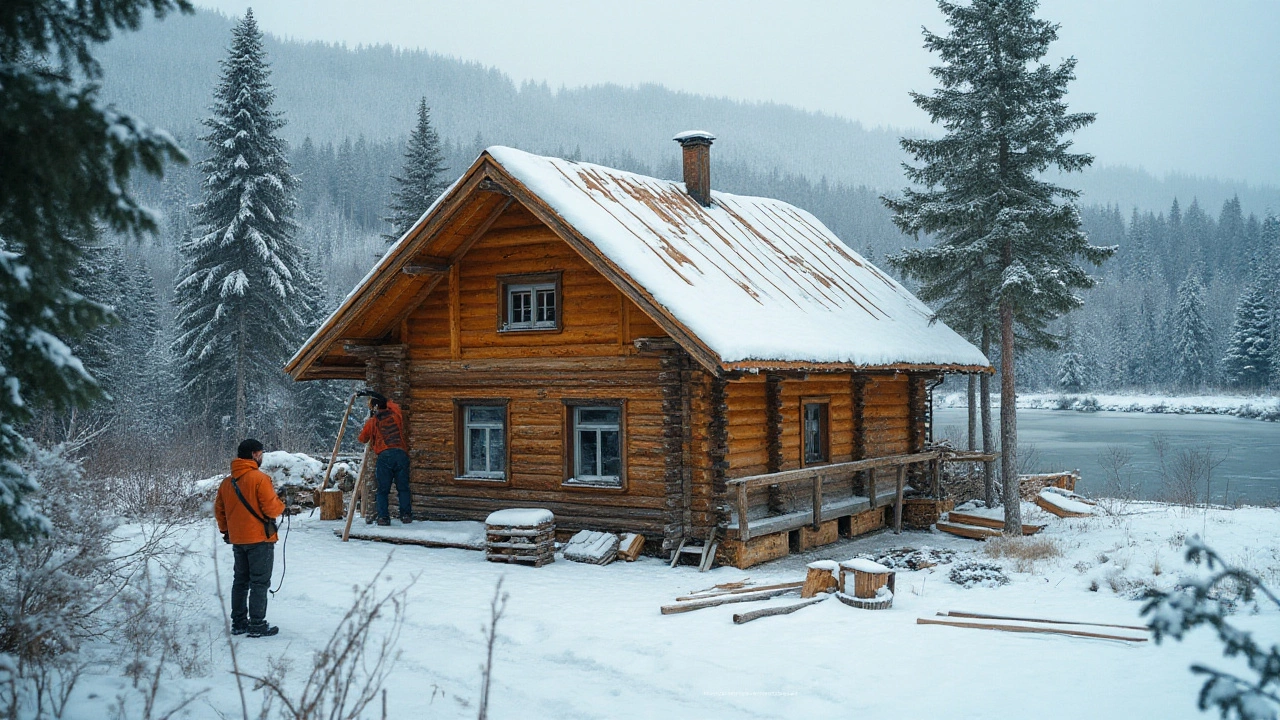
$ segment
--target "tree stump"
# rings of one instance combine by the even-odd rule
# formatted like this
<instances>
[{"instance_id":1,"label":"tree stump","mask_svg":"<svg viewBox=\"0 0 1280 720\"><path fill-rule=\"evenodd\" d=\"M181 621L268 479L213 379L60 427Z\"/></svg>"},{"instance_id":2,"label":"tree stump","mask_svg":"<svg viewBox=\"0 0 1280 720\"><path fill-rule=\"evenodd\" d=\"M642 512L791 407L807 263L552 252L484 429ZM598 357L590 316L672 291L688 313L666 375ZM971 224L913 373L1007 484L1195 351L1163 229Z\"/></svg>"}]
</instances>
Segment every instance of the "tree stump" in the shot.
<instances>
[{"instance_id":1,"label":"tree stump","mask_svg":"<svg viewBox=\"0 0 1280 720\"><path fill-rule=\"evenodd\" d=\"M884 566L868 559L860 558L840 563L840 591L860 599L871 599L875 598L880 588L888 586L890 591L893 591L893 577L894 573ZM847 578L851 574L854 580L852 588L848 585Z\"/></svg>"},{"instance_id":2,"label":"tree stump","mask_svg":"<svg viewBox=\"0 0 1280 720\"><path fill-rule=\"evenodd\" d=\"M336 487L331 487L322 492L316 494L320 497L320 520L338 520L343 518L344 510L343 494L340 488Z\"/></svg>"},{"instance_id":3,"label":"tree stump","mask_svg":"<svg viewBox=\"0 0 1280 720\"><path fill-rule=\"evenodd\" d=\"M821 593L837 590L839 583L836 573L839 569L838 564L833 561L817 561L808 565L808 570L805 582L801 590L801 597L806 599L811 598Z\"/></svg>"}]
</instances>

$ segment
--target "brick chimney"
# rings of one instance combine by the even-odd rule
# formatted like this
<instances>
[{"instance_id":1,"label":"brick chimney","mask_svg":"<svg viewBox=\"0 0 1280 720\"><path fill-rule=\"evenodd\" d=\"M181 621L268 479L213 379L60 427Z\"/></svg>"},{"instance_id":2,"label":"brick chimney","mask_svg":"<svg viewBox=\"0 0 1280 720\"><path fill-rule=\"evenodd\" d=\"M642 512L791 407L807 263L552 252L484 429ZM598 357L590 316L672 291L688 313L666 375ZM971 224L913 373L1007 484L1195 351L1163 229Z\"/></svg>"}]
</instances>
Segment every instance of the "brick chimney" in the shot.
<instances>
[{"instance_id":1,"label":"brick chimney","mask_svg":"<svg viewBox=\"0 0 1280 720\"><path fill-rule=\"evenodd\" d=\"M695 201L705 207L711 207L710 164L710 147L715 138L711 133L704 131L685 131L672 138L681 145L683 153L683 177L687 192Z\"/></svg>"}]
</instances>

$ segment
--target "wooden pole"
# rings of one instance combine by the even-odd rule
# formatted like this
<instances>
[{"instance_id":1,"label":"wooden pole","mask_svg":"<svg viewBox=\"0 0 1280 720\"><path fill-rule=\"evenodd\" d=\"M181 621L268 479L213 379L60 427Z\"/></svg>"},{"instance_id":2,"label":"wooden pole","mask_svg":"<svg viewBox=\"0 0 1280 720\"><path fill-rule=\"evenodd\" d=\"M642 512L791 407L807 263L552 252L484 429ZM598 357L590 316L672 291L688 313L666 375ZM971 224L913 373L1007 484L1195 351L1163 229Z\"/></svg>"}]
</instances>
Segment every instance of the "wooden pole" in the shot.
<instances>
[{"instance_id":1,"label":"wooden pole","mask_svg":"<svg viewBox=\"0 0 1280 720\"><path fill-rule=\"evenodd\" d=\"M728 595L743 594L772 590L801 588L805 582L789 582L785 583L762 586L753 586L723 590L709 591L678 597L676 601L690 601L701 600Z\"/></svg>"},{"instance_id":2,"label":"wooden pole","mask_svg":"<svg viewBox=\"0 0 1280 720\"><path fill-rule=\"evenodd\" d=\"M894 510L894 530L895 534L901 534L902 524L903 496L904 490L906 465L901 465L897 467L896 480L896 492Z\"/></svg>"},{"instance_id":3,"label":"wooden pole","mask_svg":"<svg viewBox=\"0 0 1280 720\"><path fill-rule=\"evenodd\" d=\"M1149 638L1143 637L1123 636L1089 632L1067 628L1044 626L1037 627L1033 626L1003 625L984 623L940 620L929 618L917 618L917 624L938 625L967 628L984 629L1012 632L1056 634L1133 642L1145 642Z\"/></svg>"},{"instance_id":4,"label":"wooden pole","mask_svg":"<svg viewBox=\"0 0 1280 720\"><path fill-rule=\"evenodd\" d=\"M365 472L370 456L370 450L372 443L366 446L362 459L361 470L358 476L357 481L357 487L353 489L352 498L347 514L342 539L346 543L349 539L351 527L355 512L356 502L356 496L359 492L362 498L366 496L363 485L364 485Z\"/></svg>"},{"instance_id":5,"label":"wooden pole","mask_svg":"<svg viewBox=\"0 0 1280 720\"><path fill-rule=\"evenodd\" d=\"M345 410L326 471L320 488L318 492L323 493L327 487L340 447L341 443L352 407L357 396L354 392L349 400Z\"/></svg>"},{"instance_id":6,"label":"wooden pole","mask_svg":"<svg viewBox=\"0 0 1280 720\"><path fill-rule=\"evenodd\" d=\"M1145 626L1137 626L1118 624L1085 622L1081 621L1069 621L1035 618L1029 618L957 611L939 612L940 616L981 619L1002 620L1048 623L1071 625L1089 625L1099 627L1110 627L1145 631L1151 629Z\"/></svg>"},{"instance_id":7,"label":"wooden pole","mask_svg":"<svg viewBox=\"0 0 1280 720\"><path fill-rule=\"evenodd\" d=\"M825 600L830 596L822 596L824 597L815 598L791 605L772 608L767 608L740 614L733 614L733 622L736 624L742 624L763 617L788 614Z\"/></svg>"},{"instance_id":8,"label":"wooden pole","mask_svg":"<svg viewBox=\"0 0 1280 720\"><path fill-rule=\"evenodd\" d=\"M798 591L804 583L800 582L791 587L745 594L734 594L687 602L683 602L671 605L665 605L661 607L661 614L665 615L686 612L731 603L748 602L767 599L781 595Z\"/></svg>"}]
</instances>

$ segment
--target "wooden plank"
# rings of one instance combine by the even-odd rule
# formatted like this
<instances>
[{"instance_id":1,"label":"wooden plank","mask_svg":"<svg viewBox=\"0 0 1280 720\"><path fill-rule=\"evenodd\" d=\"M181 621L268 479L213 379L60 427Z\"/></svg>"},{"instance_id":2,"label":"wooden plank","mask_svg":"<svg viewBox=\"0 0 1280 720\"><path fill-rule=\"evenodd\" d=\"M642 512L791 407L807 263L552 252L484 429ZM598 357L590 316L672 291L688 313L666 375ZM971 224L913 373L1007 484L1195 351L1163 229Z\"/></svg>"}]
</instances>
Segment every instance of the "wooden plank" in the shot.
<instances>
[{"instance_id":1,"label":"wooden plank","mask_svg":"<svg viewBox=\"0 0 1280 720\"><path fill-rule=\"evenodd\" d=\"M896 488L894 506L894 534L901 534L902 521L903 496L905 481L905 466L898 466L896 474Z\"/></svg>"},{"instance_id":2,"label":"wooden plank","mask_svg":"<svg viewBox=\"0 0 1280 720\"><path fill-rule=\"evenodd\" d=\"M722 596L661 606L660 610L663 615L675 614L727 604L745 602L751 602L768 599L790 593L797 592L803 584L802 582L790 587L752 593Z\"/></svg>"},{"instance_id":3,"label":"wooden plank","mask_svg":"<svg viewBox=\"0 0 1280 720\"><path fill-rule=\"evenodd\" d=\"M998 529L1002 530L1004 526L1003 520L953 510L948 513L950 521L954 523ZM1044 525L1023 523L1022 528L1022 535L1033 535L1044 529Z\"/></svg>"},{"instance_id":4,"label":"wooden plank","mask_svg":"<svg viewBox=\"0 0 1280 720\"><path fill-rule=\"evenodd\" d=\"M738 537L738 539L745 542L751 538L748 516L748 508L747 485L744 483L737 486Z\"/></svg>"},{"instance_id":5,"label":"wooden plank","mask_svg":"<svg viewBox=\"0 0 1280 720\"><path fill-rule=\"evenodd\" d=\"M936 523L935 527L940 531L971 539L984 540L990 537L998 537L1002 535L1001 531L994 529L983 527L955 524L940 521Z\"/></svg>"},{"instance_id":6,"label":"wooden plank","mask_svg":"<svg viewBox=\"0 0 1280 720\"><path fill-rule=\"evenodd\" d=\"M1084 625L1100 627L1108 627L1146 631L1151 629L1147 626L1138 626L1119 624L1087 622L1081 621L1071 621L998 615L957 611L943 611L938 613L938 616L999 620L1045 623L1067 625Z\"/></svg>"},{"instance_id":7,"label":"wooden plank","mask_svg":"<svg viewBox=\"0 0 1280 720\"><path fill-rule=\"evenodd\" d=\"M460 263L455 263L451 266L449 275L450 341L450 355L455 360L461 358L461 317L459 283Z\"/></svg>"},{"instance_id":8,"label":"wooden plank","mask_svg":"<svg viewBox=\"0 0 1280 720\"><path fill-rule=\"evenodd\" d=\"M937 450L917 453L904 453L842 463L838 463L734 479L727 481L729 485L746 484L756 486L790 482L804 481L821 474L849 473L878 468L927 462L941 456Z\"/></svg>"},{"instance_id":9,"label":"wooden plank","mask_svg":"<svg viewBox=\"0 0 1280 720\"><path fill-rule=\"evenodd\" d=\"M1089 632L1076 629L1051 626L1002 625L996 624L959 621L940 620L932 618L917 618L917 624L930 625L940 625L963 628L986 629L1011 632L1053 634L1125 641L1132 642L1145 642L1149 638Z\"/></svg>"},{"instance_id":10,"label":"wooden plank","mask_svg":"<svg viewBox=\"0 0 1280 720\"><path fill-rule=\"evenodd\" d=\"M1048 501L1037 495L1034 500L1037 506L1058 517L1063 518L1075 518L1092 517L1092 513L1082 513L1066 510Z\"/></svg>"},{"instance_id":11,"label":"wooden plank","mask_svg":"<svg viewBox=\"0 0 1280 720\"><path fill-rule=\"evenodd\" d=\"M746 586L734 588L716 589L694 593L676 598L677 601L693 601L734 594L746 594L772 590L801 588L805 585L803 581L760 586Z\"/></svg>"}]
</instances>

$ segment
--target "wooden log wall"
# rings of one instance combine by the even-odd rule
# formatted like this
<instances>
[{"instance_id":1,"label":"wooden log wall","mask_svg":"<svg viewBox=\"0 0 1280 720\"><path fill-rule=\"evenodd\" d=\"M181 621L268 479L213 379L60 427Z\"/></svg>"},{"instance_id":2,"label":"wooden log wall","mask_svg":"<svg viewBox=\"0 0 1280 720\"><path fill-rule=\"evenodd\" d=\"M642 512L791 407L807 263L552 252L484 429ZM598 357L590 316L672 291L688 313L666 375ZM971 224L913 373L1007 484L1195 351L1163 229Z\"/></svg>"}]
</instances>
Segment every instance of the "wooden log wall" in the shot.
<instances>
[{"instance_id":1,"label":"wooden log wall","mask_svg":"<svg viewBox=\"0 0 1280 720\"><path fill-rule=\"evenodd\" d=\"M683 492L683 442L666 431L683 420L679 399L682 368L661 357L639 354L632 340L642 337L665 337L664 332L569 246L517 205L494 224L404 322L400 331L408 348L412 443L411 478L416 512L428 518L481 520L492 510L523 505L552 509L562 530L590 529L637 532L656 539L685 529L682 498L672 496L677 476ZM624 473L623 488L594 488L565 485L571 471L566 450L573 402L623 403ZM506 479L499 481L457 478L459 401L506 400L509 458ZM501 275L560 273L559 330L500 332Z\"/></svg>"}]
</instances>

